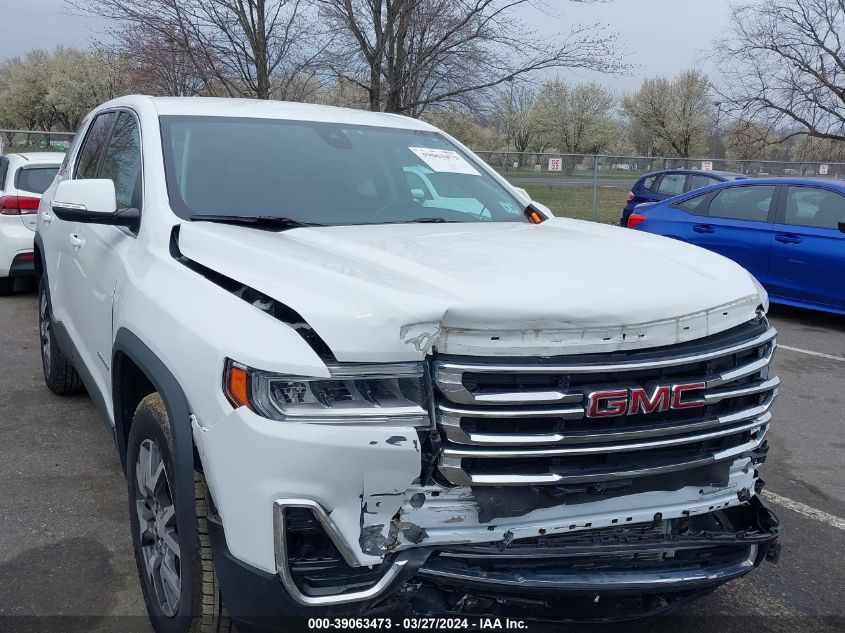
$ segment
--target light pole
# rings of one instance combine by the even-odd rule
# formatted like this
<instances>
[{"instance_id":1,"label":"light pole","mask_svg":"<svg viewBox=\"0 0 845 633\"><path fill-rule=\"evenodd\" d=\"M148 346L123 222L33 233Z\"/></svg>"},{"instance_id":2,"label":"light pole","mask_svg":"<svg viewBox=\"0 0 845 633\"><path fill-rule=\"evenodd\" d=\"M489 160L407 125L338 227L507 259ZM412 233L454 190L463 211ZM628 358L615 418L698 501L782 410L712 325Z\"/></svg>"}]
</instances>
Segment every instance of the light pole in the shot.
<instances>
[{"instance_id":1,"label":"light pole","mask_svg":"<svg viewBox=\"0 0 845 633\"><path fill-rule=\"evenodd\" d=\"M723 146L720 135L720 126L723 101L714 101L713 104L717 109L715 125L713 136L713 141L711 147L715 158L724 158Z\"/></svg>"},{"instance_id":2,"label":"light pole","mask_svg":"<svg viewBox=\"0 0 845 633\"><path fill-rule=\"evenodd\" d=\"M514 123L513 119L514 113L514 77L512 76L505 79L509 84L509 104L507 129L508 137L508 142L512 142L514 139Z\"/></svg>"},{"instance_id":3,"label":"light pole","mask_svg":"<svg viewBox=\"0 0 845 633\"><path fill-rule=\"evenodd\" d=\"M509 93L509 103L507 125L507 139L506 139L508 146L513 144L514 150L516 150L514 116L514 77L511 76L505 79L510 84ZM507 169L509 168L512 162L508 157L510 155L506 154ZM517 154L517 160L513 162L515 167L519 166L518 165L519 158Z\"/></svg>"}]
</instances>

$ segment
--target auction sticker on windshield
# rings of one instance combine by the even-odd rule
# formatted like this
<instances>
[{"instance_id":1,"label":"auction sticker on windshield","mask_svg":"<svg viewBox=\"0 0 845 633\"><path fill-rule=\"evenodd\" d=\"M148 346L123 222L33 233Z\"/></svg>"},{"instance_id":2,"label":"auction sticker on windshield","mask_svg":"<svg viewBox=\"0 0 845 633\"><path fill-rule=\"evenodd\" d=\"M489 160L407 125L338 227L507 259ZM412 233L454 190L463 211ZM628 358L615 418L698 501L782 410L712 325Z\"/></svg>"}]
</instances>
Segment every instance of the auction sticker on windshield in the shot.
<instances>
[{"instance_id":1,"label":"auction sticker on windshield","mask_svg":"<svg viewBox=\"0 0 845 633\"><path fill-rule=\"evenodd\" d=\"M410 147L409 149L413 152L430 167L433 171L438 172L466 174L473 175L480 175L478 171L460 154L457 151L426 148Z\"/></svg>"}]
</instances>

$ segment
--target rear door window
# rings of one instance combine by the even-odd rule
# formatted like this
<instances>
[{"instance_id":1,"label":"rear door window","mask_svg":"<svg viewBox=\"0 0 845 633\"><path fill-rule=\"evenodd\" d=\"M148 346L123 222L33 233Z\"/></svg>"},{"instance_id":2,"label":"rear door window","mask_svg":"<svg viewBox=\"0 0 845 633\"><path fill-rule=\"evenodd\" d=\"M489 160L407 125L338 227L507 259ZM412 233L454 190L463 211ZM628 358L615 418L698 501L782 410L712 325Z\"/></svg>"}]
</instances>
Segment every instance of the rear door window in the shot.
<instances>
[{"instance_id":1,"label":"rear door window","mask_svg":"<svg viewBox=\"0 0 845 633\"><path fill-rule=\"evenodd\" d=\"M688 189L690 191L715 184L720 181L715 178L698 174L692 174L688 176Z\"/></svg>"},{"instance_id":2,"label":"rear door window","mask_svg":"<svg viewBox=\"0 0 845 633\"><path fill-rule=\"evenodd\" d=\"M785 209L785 224L799 226L832 229L838 229L838 223L845 220L845 197L833 191L815 187L804 187L790 186L787 193Z\"/></svg>"},{"instance_id":3,"label":"rear door window","mask_svg":"<svg viewBox=\"0 0 845 633\"><path fill-rule=\"evenodd\" d=\"M655 184L658 177L657 175L647 177L642 180L642 187L648 190L655 191Z\"/></svg>"},{"instance_id":4,"label":"rear door window","mask_svg":"<svg viewBox=\"0 0 845 633\"><path fill-rule=\"evenodd\" d=\"M670 205L684 210L691 214L700 215L707 215L707 206L705 202L708 198L710 194L703 194L688 199L674 205Z\"/></svg>"},{"instance_id":5,"label":"rear door window","mask_svg":"<svg viewBox=\"0 0 845 633\"><path fill-rule=\"evenodd\" d=\"M49 165L51 166L25 167L21 168L17 173L15 185L17 189L27 192L33 193L42 194L50 187L58 170L59 165Z\"/></svg>"},{"instance_id":6,"label":"rear door window","mask_svg":"<svg viewBox=\"0 0 845 633\"><path fill-rule=\"evenodd\" d=\"M684 192L686 176L683 174L664 174L660 180L657 191L659 193L672 196L680 194Z\"/></svg>"},{"instance_id":7,"label":"rear door window","mask_svg":"<svg viewBox=\"0 0 845 633\"><path fill-rule=\"evenodd\" d=\"M711 202L709 208L709 216L728 219L764 222L768 220L769 211L775 190L775 186L739 186L723 189L718 192Z\"/></svg>"}]
</instances>

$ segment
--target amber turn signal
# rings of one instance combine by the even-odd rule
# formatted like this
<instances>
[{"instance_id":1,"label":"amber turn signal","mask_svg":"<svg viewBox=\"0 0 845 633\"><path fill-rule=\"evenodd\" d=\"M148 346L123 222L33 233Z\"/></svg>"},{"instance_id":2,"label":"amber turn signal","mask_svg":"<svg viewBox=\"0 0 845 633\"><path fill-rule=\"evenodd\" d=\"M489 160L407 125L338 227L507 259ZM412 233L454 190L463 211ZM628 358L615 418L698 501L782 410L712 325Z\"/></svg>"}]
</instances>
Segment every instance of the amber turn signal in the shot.
<instances>
[{"instance_id":1,"label":"amber turn signal","mask_svg":"<svg viewBox=\"0 0 845 633\"><path fill-rule=\"evenodd\" d=\"M230 361L227 366L225 377L225 392L227 397L234 407L244 406L252 410L248 395L249 377L247 370L243 367Z\"/></svg>"}]
</instances>

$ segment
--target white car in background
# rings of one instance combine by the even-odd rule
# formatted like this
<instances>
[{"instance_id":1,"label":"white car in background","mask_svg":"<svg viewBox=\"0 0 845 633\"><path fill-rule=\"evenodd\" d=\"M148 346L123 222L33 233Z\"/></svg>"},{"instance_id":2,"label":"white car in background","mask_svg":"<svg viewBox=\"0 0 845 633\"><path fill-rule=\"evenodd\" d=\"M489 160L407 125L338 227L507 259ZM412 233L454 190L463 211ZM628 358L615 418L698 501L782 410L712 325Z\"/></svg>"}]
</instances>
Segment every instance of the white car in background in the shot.
<instances>
[{"instance_id":1,"label":"white car in background","mask_svg":"<svg viewBox=\"0 0 845 633\"><path fill-rule=\"evenodd\" d=\"M12 294L16 277L34 277L33 241L38 207L42 193L50 186L64 158L64 154L57 152L34 152L0 156L0 296Z\"/></svg>"}]
</instances>

